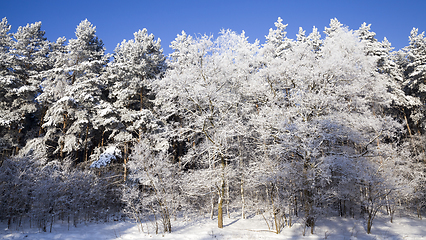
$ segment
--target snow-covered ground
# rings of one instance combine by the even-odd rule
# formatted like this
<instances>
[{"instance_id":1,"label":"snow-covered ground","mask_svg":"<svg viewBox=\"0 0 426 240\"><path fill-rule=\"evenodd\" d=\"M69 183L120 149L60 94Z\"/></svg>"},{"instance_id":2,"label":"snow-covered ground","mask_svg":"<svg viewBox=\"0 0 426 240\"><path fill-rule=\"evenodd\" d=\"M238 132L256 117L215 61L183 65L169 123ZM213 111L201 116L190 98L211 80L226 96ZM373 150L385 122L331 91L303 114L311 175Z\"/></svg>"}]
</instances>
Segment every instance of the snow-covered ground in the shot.
<instances>
[{"instance_id":1,"label":"snow-covered ground","mask_svg":"<svg viewBox=\"0 0 426 240\"><path fill-rule=\"evenodd\" d=\"M236 213L235 215L224 219L224 229L217 229L217 220L211 220L208 218L188 219L185 221L181 219L172 222L173 233L162 234L147 233L145 223L144 228L145 232L140 232L137 225L131 222L89 223L68 228L67 223L58 223L53 225L52 233L41 232L36 228L31 228L25 226L18 228L15 226L8 230L5 222L0 223L0 239L22 239L51 240L55 239L66 240L73 240L77 239L81 240L130 239L186 239L193 240L197 239L201 240L214 239L343 239L353 240L358 239L399 239L413 240L416 239L426 239L426 221L411 216L397 217L396 216L392 224L387 216L381 216L375 220L372 230L372 234L367 235L365 228L365 221L361 219L344 218L336 217L319 220L315 229L315 234L312 236L306 228L306 237L302 236L303 228L301 224L296 221L292 228L285 227L280 234L276 234L268 230L268 226L262 216L252 216L242 221Z\"/></svg>"}]
</instances>

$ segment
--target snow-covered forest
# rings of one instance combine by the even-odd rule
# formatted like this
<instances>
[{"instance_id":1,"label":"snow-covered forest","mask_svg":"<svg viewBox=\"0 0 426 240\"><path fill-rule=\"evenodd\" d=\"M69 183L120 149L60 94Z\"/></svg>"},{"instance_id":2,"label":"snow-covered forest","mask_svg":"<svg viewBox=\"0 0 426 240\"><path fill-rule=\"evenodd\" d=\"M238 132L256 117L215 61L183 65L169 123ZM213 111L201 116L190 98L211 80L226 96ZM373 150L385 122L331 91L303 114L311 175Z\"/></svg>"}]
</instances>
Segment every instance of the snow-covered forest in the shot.
<instances>
[{"instance_id":1,"label":"snow-covered forest","mask_svg":"<svg viewBox=\"0 0 426 240\"><path fill-rule=\"evenodd\" d=\"M217 219L218 228L224 228L223 220L232 212L238 212L243 220L249 214L262 215L270 230L278 233L291 226L294 218L303 219L307 232L315 233L316 222L327 217L366 218L366 232L370 233L375 219L387 214L392 219L397 212L411 212L421 218L426 209L426 37L414 27L408 37L407 46L397 51L386 39L379 41L366 23L353 31L334 18L323 31L315 27L307 31L301 28L294 39L287 36L286 25L279 17L262 45L259 41L249 42L246 34L223 29L218 35L188 35L183 30L169 46L174 50L169 56L164 56L160 40L145 29L136 32L133 39L120 42L112 54L106 54L101 37L96 35L96 28L86 19L78 25L73 39L58 38L55 42L45 39L41 22L25 25L12 34L7 19L3 17L0 27L0 219L9 225L29 221L35 227L47 232L59 220L76 225L83 221L108 221L112 219L133 218L144 232L149 221L158 233L173 232L172 219L191 214L207 215Z\"/></svg>"}]
</instances>

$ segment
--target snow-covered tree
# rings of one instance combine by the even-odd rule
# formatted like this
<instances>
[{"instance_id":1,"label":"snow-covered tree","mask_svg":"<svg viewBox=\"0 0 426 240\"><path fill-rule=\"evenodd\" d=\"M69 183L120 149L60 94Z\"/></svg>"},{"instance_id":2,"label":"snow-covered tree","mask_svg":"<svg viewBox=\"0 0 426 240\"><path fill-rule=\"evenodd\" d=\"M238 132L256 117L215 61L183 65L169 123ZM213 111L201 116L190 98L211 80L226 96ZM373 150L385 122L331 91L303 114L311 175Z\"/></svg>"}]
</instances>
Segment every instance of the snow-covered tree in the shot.
<instances>
[{"instance_id":1,"label":"snow-covered tree","mask_svg":"<svg viewBox=\"0 0 426 240\"><path fill-rule=\"evenodd\" d=\"M162 51L160 39L155 40L153 34L148 34L146 28L134 33L134 39L128 41L124 41L115 48L114 61L109 66L109 72L112 74L109 76L110 94L110 98L114 100L114 106L122 108L127 108L140 111L147 108L148 104L147 93L150 89L151 82L160 74L165 70L165 58Z\"/></svg>"},{"instance_id":2,"label":"snow-covered tree","mask_svg":"<svg viewBox=\"0 0 426 240\"><path fill-rule=\"evenodd\" d=\"M38 139L49 149L49 157L57 156L62 158L68 156L79 161L87 160L91 151L97 143L93 138L99 134L93 126L93 119L95 115L96 108L102 101L105 85L99 77L109 57L105 55L102 41L95 35L96 29L89 21L84 20L76 28L76 39L70 39L68 44L64 50L61 45L65 39L60 38L57 42L57 50L54 55L55 59L55 64L53 69L44 72L42 75L45 79L42 84L43 92L36 98L40 103L47 107L42 128L46 133ZM32 143L39 144L41 143L36 141Z\"/></svg>"},{"instance_id":3,"label":"snow-covered tree","mask_svg":"<svg viewBox=\"0 0 426 240\"><path fill-rule=\"evenodd\" d=\"M182 31L181 35L178 34L175 40L171 42L171 43L170 47L174 50L173 51L170 55L170 67L178 67L182 66L183 67L188 65L186 64L192 64L191 60L192 58L190 48L193 40L192 36L186 34L185 31Z\"/></svg>"},{"instance_id":4,"label":"snow-covered tree","mask_svg":"<svg viewBox=\"0 0 426 240\"><path fill-rule=\"evenodd\" d=\"M142 138L142 134L149 130L154 130L156 123L152 122L153 118L151 101L155 96L151 91L151 83L165 71L165 58L162 52L160 40L154 40L154 34L148 34L146 28L134 33L134 39L128 41L124 41L115 48L114 61L108 65L107 71L104 75L108 85L109 100L119 116L119 120L124 126L123 130L119 135L116 128L112 128L108 131L113 131L110 137L119 142L131 141L135 139Z\"/></svg>"},{"instance_id":5,"label":"snow-covered tree","mask_svg":"<svg viewBox=\"0 0 426 240\"><path fill-rule=\"evenodd\" d=\"M24 27L19 27L16 33L9 34L10 27L5 17L1 23L1 63L1 81L0 92L2 93L0 97L1 111L0 130L3 136L1 141L10 147L13 147L15 152L24 145L26 138L33 138L35 133L31 133L31 130L36 133L37 120L36 114L38 107L35 98L41 91L40 86L41 79L37 77L39 73L50 68L48 57L51 49L50 44L44 36L45 32L41 30L41 21L33 24L28 24ZM12 41L11 36L16 40Z\"/></svg>"},{"instance_id":6,"label":"snow-covered tree","mask_svg":"<svg viewBox=\"0 0 426 240\"><path fill-rule=\"evenodd\" d=\"M263 48L265 52L264 54L269 56L273 58L280 57L282 57L284 51L290 48L292 44L292 40L288 39L286 35L287 35L286 29L288 25L289 24L284 24L283 25L282 20L279 16L278 21L274 23L276 28L277 29L269 29L269 33L266 37L266 42L264 48Z\"/></svg>"},{"instance_id":7,"label":"snow-covered tree","mask_svg":"<svg viewBox=\"0 0 426 240\"><path fill-rule=\"evenodd\" d=\"M354 181L368 182L369 173L359 177L346 171L354 168L358 161L380 166L379 161L393 161L390 155L392 147L387 148L388 152L381 151L374 144L378 139L381 146L389 138L395 138L400 128L399 124L390 118L377 113L378 106L388 106L389 95L386 90L387 79L375 72L375 57L364 55L364 43L359 41L357 35L334 19L326 30L327 35L322 44L318 55L303 43L293 45L292 49L283 56L284 61L276 61L263 71L270 71L275 73L264 76L277 76L276 87L289 85L288 89L279 88L273 101L277 103L264 108L265 121L270 125L270 142L276 142L271 148L275 153L278 169L274 181L284 189L293 189L302 196L300 200L305 216L306 225L313 228L316 219L323 210L322 206L332 199L338 198L336 188L341 187L336 179L346 176ZM378 194L390 190L384 187L377 189ZM278 112L276 120L271 112ZM380 177L390 177L381 174ZM278 84L281 80L285 84Z\"/></svg>"},{"instance_id":8,"label":"snow-covered tree","mask_svg":"<svg viewBox=\"0 0 426 240\"><path fill-rule=\"evenodd\" d=\"M337 18L333 18L335 19L330 19L330 22L329 27L325 27L324 29L324 33L328 36L331 37L335 32L339 31L342 27L345 28L343 24L338 21Z\"/></svg>"},{"instance_id":9,"label":"snow-covered tree","mask_svg":"<svg viewBox=\"0 0 426 240\"><path fill-rule=\"evenodd\" d=\"M420 211L425 206L424 197L426 193L424 187L424 174L425 170L424 161L425 157L424 140L425 127L424 123L425 117L424 113L425 109L425 67L426 61L425 40L424 33L419 34L418 29L413 28L409 37L409 45L399 51L395 52L391 55L391 59L385 69L387 69L392 82L391 88L393 95L392 113L404 124L406 131L402 136L403 137L399 144L400 159L399 166L402 166L399 174L409 188L399 197L410 203L410 207L415 208L419 217L421 217Z\"/></svg>"},{"instance_id":10,"label":"snow-covered tree","mask_svg":"<svg viewBox=\"0 0 426 240\"><path fill-rule=\"evenodd\" d=\"M186 144L187 153L178 159L183 169L199 169L192 173L200 177L204 172L204 179L212 179L204 183L187 182L186 192L190 192L205 191L209 192L216 190L218 198L218 226L223 228L223 209L227 192L227 182L231 181L233 175L240 162L238 157L240 148L239 143L246 142L248 124L249 112L256 112L256 99L250 95L257 84L254 78L256 68L260 65L258 59L258 43L250 44L244 34L239 35L231 31L223 30L218 38L214 40L209 36L203 36L197 39L191 39L184 32L171 44L175 51L169 69L162 80L157 82L158 92L157 96L158 110L171 125L169 131L172 137L176 136L177 140ZM195 189L190 186L199 186L204 185Z\"/></svg>"},{"instance_id":11,"label":"snow-covered tree","mask_svg":"<svg viewBox=\"0 0 426 240\"><path fill-rule=\"evenodd\" d=\"M107 55L93 25L85 19L77 26L75 39L60 38L55 42L46 41L40 22L20 27L16 33L9 33L10 27L5 17L0 23L0 192L0 220L12 220L22 217L31 217L44 232L57 218L69 216L76 225L81 217L105 216L121 207L138 221L143 232L145 220L152 221L157 233L161 222L164 232L171 232L171 216L194 211L218 213L218 227L224 227L224 218L231 207L241 209L241 218L248 211L264 214L268 227L278 233L286 226L291 226L293 216L301 218L304 225L313 232L317 218L337 212L342 216L359 214L366 217L366 230L370 233L377 214L385 208L392 218L398 201L416 210L420 217L425 204L425 85L426 43L424 34L412 29L409 46L396 53L387 40L378 41L366 22L357 30L352 30L332 18L323 38L315 26L309 34L300 27L295 40L287 37L286 26L280 17L266 37L266 43L260 47L258 41L250 43L244 33L222 30L218 37L204 35L197 37L189 36L183 30L169 46L174 50L166 61L160 42L145 29L137 31L132 39L118 44L113 55Z\"/></svg>"},{"instance_id":12,"label":"snow-covered tree","mask_svg":"<svg viewBox=\"0 0 426 240\"><path fill-rule=\"evenodd\" d=\"M412 110L410 115L410 119L413 123L413 127L424 133L426 128L425 121L424 122L425 117L424 112L425 112L426 94L426 39L423 31L420 35L417 28L413 28L410 34L409 41L410 39L409 45L403 49L406 53L407 63L404 67L405 80L403 84L404 89L407 95L420 99L420 103L417 108Z\"/></svg>"},{"instance_id":13,"label":"snow-covered tree","mask_svg":"<svg viewBox=\"0 0 426 240\"><path fill-rule=\"evenodd\" d=\"M0 220L7 220L9 228L13 222L20 222L31 218L32 225L38 227L43 231L51 231L55 221L66 218L74 223L75 227L80 222L91 218L107 220L110 215L119 211L121 206L117 192L121 192L110 178L98 178L93 171L84 170L73 168L70 161L62 163L58 161L51 161L47 163L42 159L37 158L17 157L13 157L5 160L0 169L0 187L1 191L0 200Z\"/></svg>"},{"instance_id":14,"label":"snow-covered tree","mask_svg":"<svg viewBox=\"0 0 426 240\"><path fill-rule=\"evenodd\" d=\"M149 219L149 215L154 215L155 230L156 234L159 232L158 223L161 222L163 227L163 232L172 232L171 216L176 212L177 208L183 208L185 205L180 196L180 184L177 164L171 163L171 159L167 156L167 148L155 149L156 142L150 142L151 139L145 138L135 146L134 151L128 164L129 168L129 182L123 190L123 200L126 205L126 212L137 220L140 225L141 230L143 230L142 222L142 218ZM158 217L162 220L157 220Z\"/></svg>"},{"instance_id":15,"label":"snow-covered tree","mask_svg":"<svg viewBox=\"0 0 426 240\"><path fill-rule=\"evenodd\" d=\"M1 73L2 81L6 81L6 77L8 74L10 70L9 70L11 63L11 55L10 51L13 43L11 33L9 33L11 27L8 23L7 18L3 18L1 22L0 23L0 52L1 56L0 69Z\"/></svg>"},{"instance_id":16,"label":"snow-covered tree","mask_svg":"<svg viewBox=\"0 0 426 240\"><path fill-rule=\"evenodd\" d=\"M12 38L10 32L11 27L8 23L6 18L3 18L0 24L0 97L0 105L1 103L0 112L0 131L2 136L0 139L0 152L1 150L3 155L13 144L10 137L6 136L8 128L11 122L8 116L10 113L9 108L10 100L3 97L7 94L9 90L9 86L12 85L14 79L11 75L11 69L12 61L10 51L11 46L12 48Z\"/></svg>"},{"instance_id":17,"label":"snow-covered tree","mask_svg":"<svg viewBox=\"0 0 426 240\"><path fill-rule=\"evenodd\" d=\"M95 127L102 133L100 145L95 151L101 153L106 145L111 144L122 149L124 162L126 164L127 159L135 143L141 139L145 138L144 134L150 134L158 130L162 124L156 120L155 115L152 111L153 106L152 101L156 95L152 91L152 82L159 78L165 70L166 66L160 39L155 40L153 34L148 34L147 30L144 29L134 33L134 38L128 41L124 41L115 48L114 59L107 67L102 77L106 83L105 93L108 99L97 107L97 116L95 122ZM123 173L126 180L126 165ZM93 159L97 159L98 155L93 155Z\"/></svg>"}]
</instances>

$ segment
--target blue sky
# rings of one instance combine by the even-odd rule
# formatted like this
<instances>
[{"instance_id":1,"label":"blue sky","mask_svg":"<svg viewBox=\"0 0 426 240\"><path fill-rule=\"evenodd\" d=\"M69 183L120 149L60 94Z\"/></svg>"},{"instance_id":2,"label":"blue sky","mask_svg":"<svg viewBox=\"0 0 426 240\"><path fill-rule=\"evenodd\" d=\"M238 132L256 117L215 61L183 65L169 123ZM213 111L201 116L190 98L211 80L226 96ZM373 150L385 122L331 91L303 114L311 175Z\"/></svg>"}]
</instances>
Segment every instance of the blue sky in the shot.
<instances>
[{"instance_id":1,"label":"blue sky","mask_svg":"<svg viewBox=\"0 0 426 240\"><path fill-rule=\"evenodd\" d=\"M117 44L124 39L133 39L133 33L144 27L157 38L161 38L164 51L167 55L172 51L169 47L171 41L183 30L189 34L212 34L217 36L220 29L231 29L239 33L244 30L252 43L257 38L262 44L270 28L274 28L274 23L278 17L282 17L284 23L289 24L287 30L289 38L295 39L299 27L303 27L308 34L314 25L322 32L329 23L331 18L336 18L351 29L358 29L363 22L371 24L372 31L377 33L376 38L381 41L385 36L397 50L408 44L408 36L413 27L419 28L420 32L426 31L426 0L394 0L380 1L348 0L332 1L318 0L314 1L294 0L290 1L268 0L257 1L245 0L231 1L175 0L139 1L135 0L103 1L76 0L72 1L50 0L1 0L0 9L0 18L6 17L12 26L12 33L20 26L42 20L42 29L46 31L46 37L51 41L55 41L58 37L75 38L74 32L77 25L86 18L97 27L97 36L102 39L108 52L112 53Z\"/></svg>"}]
</instances>

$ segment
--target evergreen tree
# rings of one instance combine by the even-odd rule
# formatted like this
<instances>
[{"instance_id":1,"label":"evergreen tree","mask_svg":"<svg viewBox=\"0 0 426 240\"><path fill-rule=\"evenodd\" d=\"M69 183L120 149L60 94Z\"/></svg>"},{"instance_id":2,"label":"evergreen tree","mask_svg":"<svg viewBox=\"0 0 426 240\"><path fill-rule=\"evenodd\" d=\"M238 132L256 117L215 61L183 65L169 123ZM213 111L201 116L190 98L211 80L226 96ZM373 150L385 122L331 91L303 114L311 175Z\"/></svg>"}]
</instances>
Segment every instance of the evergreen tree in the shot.
<instances>
[{"instance_id":1,"label":"evergreen tree","mask_svg":"<svg viewBox=\"0 0 426 240\"><path fill-rule=\"evenodd\" d=\"M1 101L3 114L0 115L5 118L0 121L3 134L3 141L7 141L9 148L13 147L13 150L16 154L18 149L24 146L27 138L33 138L36 133L38 119L36 115L38 108L35 98L41 91L40 86L41 80L37 74L50 68L48 57L51 50L50 43L44 37L45 32L41 30L41 21L33 24L28 24L24 27L19 27L17 32L10 35L7 32L10 28L5 17L1 24L2 30L1 34L2 44L2 71ZM15 42L10 39L11 35L15 38Z\"/></svg>"},{"instance_id":2,"label":"evergreen tree","mask_svg":"<svg viewBox=\"0 0 426 240\"><path fill-rule=\"evenodd\" d=\"M161 125L155 118L155 114L152 113L153 105L152 101L155 96L152 90L152 82L159 78L166 69L165 58L162 51L160 39L154 40L154 34L148 34L146 28L134 33L134 39L128 41L124 41L116 46L113 62L109 63L106 71L102 76L106 84L107 89L105 92L108 98L98 110L96 126L102 133L102 142L101 147L108 144L113 144L120 147L124 152L124 157L125 162L134 143L145 137L145 134L150 134L158 129Z\"/></svg>"},{"instance_id":3,"label":"evergreen tree","mask_svg":"<svg viewBox=\"0 0 426 240\"><path fill-rule=\"evenodd\" d=\"M266 54L273 58L282 56L284 51L290 48L292 44L291 40L287 38L287 32L285 31L288 25L289 24L284 24L283 25L282 20L279 16L278 21L274 23L276 28L277 29L271 29L270 28L269 33L266 37L266 42L264 47L265 53Z\"/></svg>"},{"instance_id":4,"label":"evergreen tree","mask_svg":"<svg viewBox=\"0 0 426 240\"><path fill-rule=\"evenodd\" d=\"M9 32L11 27L8 23L6 18L3 18L0 24L0 114L0 133L2 137L0 139L0 149L2 156L12 154L8 152L13 145L13 142L11 136L8 136L8 129L13 121L14 120L10 114L10 99L5 97L13 83L14 79L12 75L12 56L10 53L11 48L13 43L11 35Z\"/></svg>"},{"instance_id":5,"label":"evergreen tree","mask_svg":"<svg viewBox=\"0 0 426 240\"><path fill-rule=\"evenodd\" d=\"M421 210L426 204L424 200L426 194L424 173L426 168L424 164L425 160L425 135L426 126L425 122L426 118L425 114L426 106L426 39L423 31L420 35L417 28L413 28L409 37L410 43L403 50L398 52L395 58L395 64L403 74L397 83L401 93L399 98L394 101L396 106L402 114L402 118L405 123L407 131L407 138L401 141L400 151L402 156L406 161L407 166L404 170L405 174L403 177L411 186L411 193L404 197L412 204L411 206L417 209L417 215L421 218Z\"/></svg>"},{"instance_id":6,"label":"evergreen tree","mask_svg":"<svg viewBox=\"0 0 426 240\"><path fill-rule=\"evenodd\" d=\"M89 21L84 20L77 26L76 33L76 39L70 39L68 44L64 50L61 45L65 39L58 39L54 56L55 58L55 65L53 69L43 73L44 80L42 84L43 88L43 92L36 98L40 103L48 108L44 116L44 122L42 126L45 133L37 140L30 142L27 151L40 144L45 145L45 149L48 149L48 158L57 157L63 158L67 156L78 161L82 161L87 160L92 149L98 144L99 138L94 138L100 134L94 126L94 119L96 111L96 107L102 102L105 85L99 77L109 57L105 55L102 41L95 35L96 29Z\"/></svg>"},{"instance_id":7,"label":"evergreen tree","mask_svg":"<svg viewBox=\"0 0 426 240\"><path fill-rule=\"evenodd\" d=\"M403 84L403 87L407 95L420 99L420 103L412 112L411 110L410 119L412 121L413 127L422 133L424 133L426 129L425 119L426 93L426 39L423 31L420 35L417 28L413 28L410 34L409 41L410 39L409 45L403 49L406 53L407 63L404 67L405 80Z\"/></svg>"}]
</instances>

